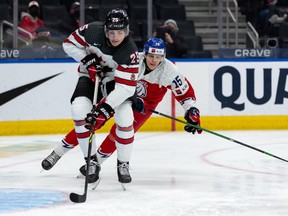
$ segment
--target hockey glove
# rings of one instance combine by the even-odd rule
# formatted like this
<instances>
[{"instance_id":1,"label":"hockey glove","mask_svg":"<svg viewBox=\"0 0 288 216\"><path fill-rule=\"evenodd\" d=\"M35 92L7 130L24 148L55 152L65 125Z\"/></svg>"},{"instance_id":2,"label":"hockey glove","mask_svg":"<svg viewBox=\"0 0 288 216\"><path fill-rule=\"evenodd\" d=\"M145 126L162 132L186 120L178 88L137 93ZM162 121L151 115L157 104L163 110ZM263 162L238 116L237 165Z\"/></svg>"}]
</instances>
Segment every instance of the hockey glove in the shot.
<instances>
[{"instance_id":1,"label":"hockey glove","mask_svg":"<svg viewBox=\"0 0 288 216\"><path fill-rule=\"evenodd\" d=\"M136 97L136 102L134 102L132 107L136 112L143 113L143 114L147 112L145 104L145 101L140 97Z\"/></svg>"},{"instance_id":2,"label":"hockey glove","mask_svg":"<svg viewBox=\"0 0 288 216\"><path fill-rule=\"evenodd\" d=\"M200 127L200 117L199 110L195 107L191 107L190 109L186 111L185 116L186 117L184 117L187 122L193 125ZM186 125L184 128L185 130L186 131L193 134L197 131L198 134L201 134L202 132L202 130L195 127Z\"/></svg>"},{"instance_id":3,"label":"hockey glove","mask_svg":"<svg viewBox=\"0 0 288 216\"><path fill-rule=\"evenodd\" d=\"M99 65L98 60L98 56L95 54L90 54L86 56L81 60L81 61L86 68L88 72L90 78L94 83L96 78L95 77L98 71L99 73L101 69L100 63Z\"/></svg>"},{"instance_id":4,"label":"hockey glove","mask_svg":"<svg viewBox=\"0 0 288 216\"><path fill-rule=\"evenodd\" d=\"M95 82L95 78L96 74L101 78L103 78L106 76L106 72L111 72L112 70L113 69L107 66L102 66L99 61L98 59L99 59L97 55L95 54L90 54L81 60L81 61L86 68L88 72L89 76L93 82Z\"/></svg>"},{"instance_id":5,"label":"hockey glove","mask_svg":"<svg viewBox=\"0 0 288 216\"><path fill-rule=\"evenodd\" d=\"M85 119L86 125L85 123L85 128L86 128L91 131L94 127L94 130L100 129L108 120L114 116L114 111L111 106L106 103L105 104L105 99L95 106L96 105L94 105L90 113L88 113L86 118Z\"/></svg>"}]
</instances>

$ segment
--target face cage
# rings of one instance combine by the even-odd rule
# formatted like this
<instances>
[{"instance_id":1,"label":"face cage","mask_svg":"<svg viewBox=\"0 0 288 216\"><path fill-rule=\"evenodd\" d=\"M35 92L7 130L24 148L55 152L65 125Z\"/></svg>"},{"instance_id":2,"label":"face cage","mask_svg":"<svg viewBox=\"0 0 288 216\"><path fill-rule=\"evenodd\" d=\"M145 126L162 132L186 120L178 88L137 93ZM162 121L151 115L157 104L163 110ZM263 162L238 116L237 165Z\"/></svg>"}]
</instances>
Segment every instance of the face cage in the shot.
<instances>
[{"instance_id":1,"label":"face cage","mask_svg":"<svg viewBox=\"0 0 288 216\"><path fill-rule=\"evenodd\" d=\"M124 30L125 32L125 36L126 38L129 34L129 25L127 25L125 29L118 29L120 30ZM107 29L107 28L105 25L104 28L105 35L108 39L108 31L111 30L115 30L113 29Z\"/></svg>"}]
</instances>

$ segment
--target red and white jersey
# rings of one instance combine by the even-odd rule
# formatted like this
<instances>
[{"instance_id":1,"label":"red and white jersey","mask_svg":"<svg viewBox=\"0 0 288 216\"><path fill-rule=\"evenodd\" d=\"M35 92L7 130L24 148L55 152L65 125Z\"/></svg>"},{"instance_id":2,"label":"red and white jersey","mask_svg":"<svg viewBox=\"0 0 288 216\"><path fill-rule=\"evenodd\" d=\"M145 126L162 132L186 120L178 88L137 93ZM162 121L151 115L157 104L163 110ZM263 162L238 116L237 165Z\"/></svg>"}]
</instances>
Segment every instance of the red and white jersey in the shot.
<instances>
[{"instance_id":1,"label":"red and white jersey","mask_svg":"<svg viewBox=\"0 0 288 216\"><path fill-rule=\"evenodd\" d=\"M107 75L102 82L108 82L114 80L115 82L115 88L106 96L106 101L113 109L124 102L125 100L133 95L135 91L138 74L139 59L137 46L131 37L127 36L119 46L115 47L111 46L105 34L103 25L101 25L97 22L92 22L81 27L73 32L63 43L63 48L66 53L80 63L78 71L80 76L85 76L89 77L88 73L81 61L85 56L92 53L96 54L101 65L111 67L113 72L107 74Z\"/></svg>"},{"instance_id":2,"label":"red and white jersey","mask_svg":"<svg viewBox=\"0 0 288 216\"><path fill-rule=\"evenodd\" d=\"M146 74L145 73L146 69L145 56L142 52L139 56L140 63L139 66L139 70L137 86L137 95L144 99L145 103L149 106L149 109L155 109L159 102L162 100L168 89L172 90L173 93L177 101L181 104L185 111L195 104L196 99L193 87L191 85L187 79L180 73L176 67L172 62L165 58L164 58L156 69Z\"/></svg>"}]
</instances>

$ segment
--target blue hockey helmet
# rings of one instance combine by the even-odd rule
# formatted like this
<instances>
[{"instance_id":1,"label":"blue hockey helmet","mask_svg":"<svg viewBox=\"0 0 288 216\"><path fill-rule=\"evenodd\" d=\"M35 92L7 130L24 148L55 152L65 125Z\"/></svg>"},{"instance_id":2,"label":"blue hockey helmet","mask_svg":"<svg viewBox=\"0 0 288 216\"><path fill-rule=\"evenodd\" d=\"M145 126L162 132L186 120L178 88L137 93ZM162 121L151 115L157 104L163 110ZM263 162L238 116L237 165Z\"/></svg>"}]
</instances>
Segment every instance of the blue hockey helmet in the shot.
<instances>
[{"instance_id":1,"label":"blue hockey helmet","mask_svg":"<svg viewBox=\"0 0 288 216\"><path fill-rule=\"evenodd\" d=\"M144 48L145 55L150 54L157 54L165 56L166 52L166 48L165 43L161 38L151 38L145 43Z\"/></svg>"}]
</instances>

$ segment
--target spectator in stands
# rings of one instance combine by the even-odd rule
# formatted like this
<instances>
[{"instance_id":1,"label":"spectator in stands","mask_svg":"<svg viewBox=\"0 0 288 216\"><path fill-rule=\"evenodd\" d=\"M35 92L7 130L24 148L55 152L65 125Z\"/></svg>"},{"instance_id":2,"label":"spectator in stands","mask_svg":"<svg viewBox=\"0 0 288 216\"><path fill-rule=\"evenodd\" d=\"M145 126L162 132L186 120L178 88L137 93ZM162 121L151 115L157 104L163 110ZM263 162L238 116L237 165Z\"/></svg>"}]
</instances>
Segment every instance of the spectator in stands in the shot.
<instances>
[{"instance_id":1,"label":"spectator in stands","mask_svg":"<svg viewBox=\"0 0 288 216\"><path fill-rule=\"evenodd\" d=\"M156 27L156 31L153 34L154 37L162 38L165 41L166 45L166 57L169 58L183 58L186 54L188 50L188 47L183 37L177 34L179 29L176 21L172 19L169 19L164 22L164 24L157 28Z\"/></svg>"},{"instance_id":2,"label":"spectator in stands","mask_svg":"<svg viewBox=\"0 0 288 216\"><path fill-rule=\"evenodd\" d=\"M260 13L260 18L263 30L260 35L269 36L273 36L273 37L278 35L277 31L277 27L279 27L279 23L280 24L286 21L287 15L288 14L284 14L282 17L281 15L276 7L278 2L277 0L265 0L263 8Z\"/></svg>"},{"instance_id":3,"label":"spectator in stands","mask_svg":"<svg viewBox=\"0 0 288 216\"><path fill-rule=\"evenodd\" d=\"M80 27L80 19L79 21L80 15L80 4L77 0L70 5L69 12L63 21L58 28L65 37L65 38L67 37L73 32Z\"/></svg>"},{"instance_id":4,"label":"spectator in stands","mask_svg":"<svg viewBox=\"0 0 288 216\"><path fill-rule=\"evenodd\" d=\"M267 18L272 11L275 7L278 1L279 0L263 0L262 5L263 3L262 10L260 12L260 16L263 20L267 19Z\"/></svg>"},{"instance_id":5,"label":"spectator in stands","mask_svg":"<svg viewBox=\"0 0 288 216\"><path fill-rule=\"evenodd\" d=\"M70 6L77 0L59 0L59 2L61 5L65 5L65 6L68 12L70 10Z\"/></svg>"},{"instance_id":6,"label":"spectator in stands","mask_svg":"<svg viewBox=\"0 0 288 216\"><path fill-rule=\"evenodd\" d=\"M40 16L40 7L38 2L36 1L30 1L28 5L28 13L26 12L22 12L21 17L22 19L19 26L25 30L31 33L33 38L37 37L36 36L36 29L39 27L44 26L44 25L43 21L39 18ZM21 35L27 38L28 38L28 35L23 33L21 33Z\"/></svg>"},{"instance_id":7,"label":"spectator in stands","mask_svg":"<svg viewBox=\"0 0 288 216\"><path fill-rule=\"evenodd\" d=\"M51 40L51 33L48 28L44 27L40 27L35 30L36 34L35 38L32 40L31 45L27 46L27 47L22 49L20 53L20 58L38 58L42 59L53 58L63 58L67 56L64 52L62 48L62 47L57 49L57 48L53 46L53 44Z\"/></svg>"}]
</instances>

